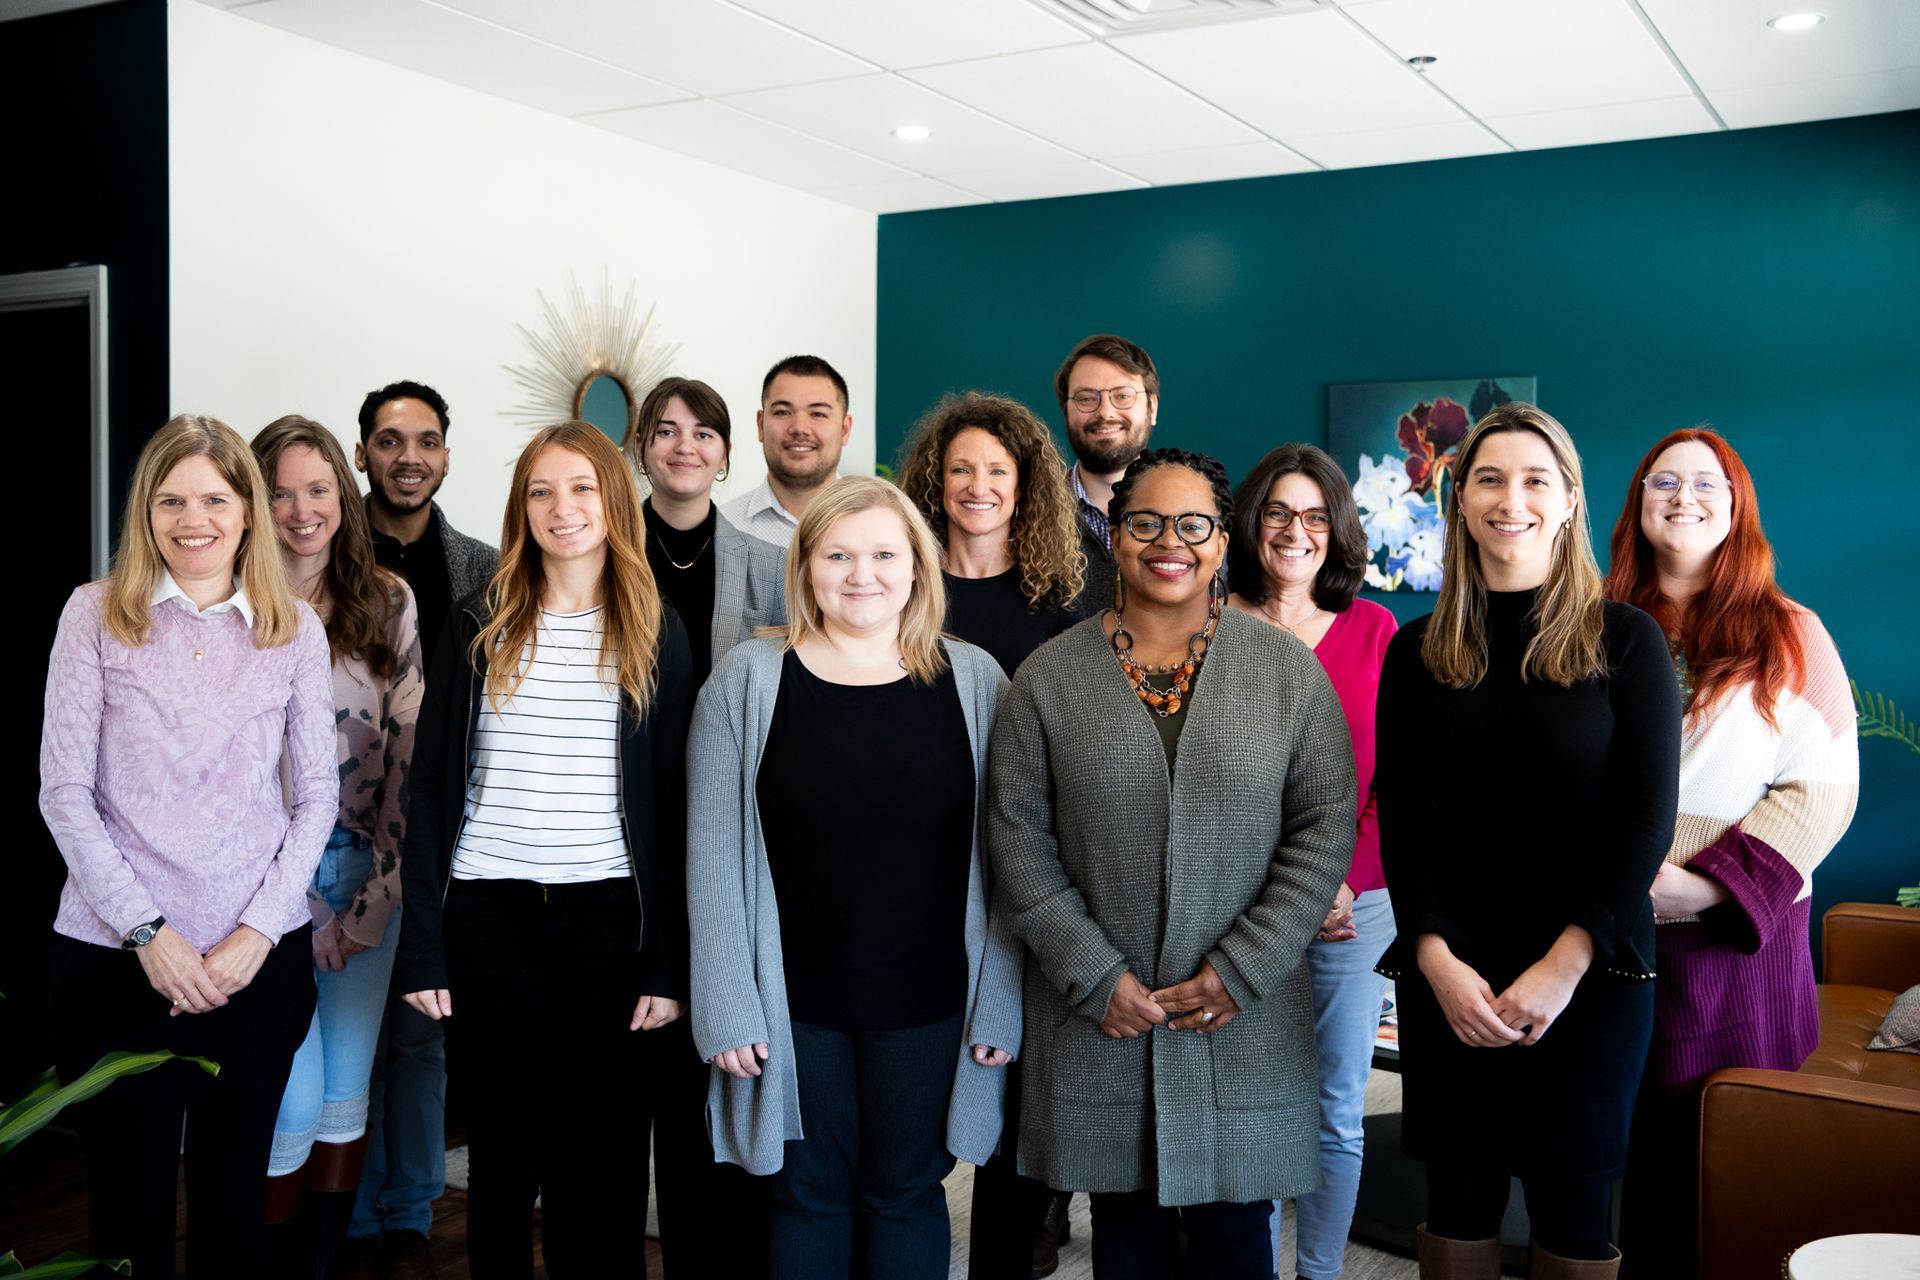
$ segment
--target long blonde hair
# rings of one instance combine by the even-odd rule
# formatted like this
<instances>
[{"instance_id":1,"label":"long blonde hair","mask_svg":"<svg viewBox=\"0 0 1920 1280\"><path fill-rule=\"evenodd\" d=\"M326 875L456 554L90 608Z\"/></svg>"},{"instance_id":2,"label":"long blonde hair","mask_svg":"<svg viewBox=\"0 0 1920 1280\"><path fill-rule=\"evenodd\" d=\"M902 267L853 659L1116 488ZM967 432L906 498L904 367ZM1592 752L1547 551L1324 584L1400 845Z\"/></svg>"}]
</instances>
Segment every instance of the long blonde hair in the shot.
<instances>
[{"instance_id":1,"label":"long blonde hair","mask_svg":"<svg viewBox=\"0 0 1920 1280\"><path fill-rule=\"evenodd\" d=\"M656 691L658 656L664 626L662 601L640 539L641 516L635 483L617 447L596 427L582 421L566 421L539 430L525 446L515 466L503 521L499 567L483 590L487 616L468 653L474 664L487 660L486 693L495 710L520 687L527 669L520 656L531 658L537 648L544 570L542 553L528 532L527 491L535 461L546 448L559 447L587 457L596 474L607 536L600 673L607 677L611 651L613 681L625 693L635 717L644 717Z\"/></svg>"},{"instance_id":2,"label":"long blonde hair","mask_svg":"<svg viewBox=\"0 0 1920 1280\"><path fill-rule=\"evenodd\" d=\"M219 420L201 415L178 415L167 422L146 444L138 459L128 491L120 540L110 573L103 620L111 636L130 647L143 646L149 634L152 591L167 566L152 529L151 507L157 489L180 462L197 455L208 458L239 500L246 522L235 557L235 572L254 615L253 639L256 649L277 648L293 640L299 629L299 615L274 535L267 485L245 439Z\"/></svg>"},{"instance_id":3,"label":"long blonde hair","mask_svg":"<svg viewBox=\"0 0 1920 1280\"><path fill-rule=\"evenodd\" d=\"M876 477L852 476L833 481L814 494L799 522L787 556L786 582L789 622L785 627L766 628L761 634L780 638L788 650L809 639L824 636L824 617L812 588L809 567L812 554L836 521L848 515L879 508L896 514L906 529L916 577L900 617L898 642L904 666L912 678L923 683L933 680L947 665L940 638L946 612L946 595L942 576L940 545L922 516L900 488Z\"/></svg>"},{"instance_id":4,"label":"long blonde hair","mask_svg":"<svg viewBox=\"0 0 1920 1280\"><path fill-rule=\"evenodd\" d=\"M1603 584L1594 556L1578 453L1567 430L1553 417L1530 403L1514 402L1495 408L1477 423L1462 444L1452 475L1468 478L1478 446L1491 435L1530 431L1547 443L1576 508L1554 543L1550 568L1533 604L1535 634L1526 647L1521 666L1522 680L1538 677L1564 687L1605 673ZM1442 584L1437 605L1422 640L1422 660L1438 681L1453 688L1472 688L1480 682L1487 670L1487 590L1477 546L1465 527L1462 502L1457 491L1447 513Z\"/></svg>"}]
</instances>

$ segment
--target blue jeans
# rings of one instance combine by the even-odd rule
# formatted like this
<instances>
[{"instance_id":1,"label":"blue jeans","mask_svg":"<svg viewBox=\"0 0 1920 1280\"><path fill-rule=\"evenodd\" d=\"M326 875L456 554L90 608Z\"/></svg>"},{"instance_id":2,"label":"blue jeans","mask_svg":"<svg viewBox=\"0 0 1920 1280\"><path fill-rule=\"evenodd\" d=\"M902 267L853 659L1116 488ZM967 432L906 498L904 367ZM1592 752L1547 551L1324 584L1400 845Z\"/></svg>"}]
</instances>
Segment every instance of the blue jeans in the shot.
<instances>
[{"instance_id":1,"label":"blue jeans","mask_svg":"<svg viewBox=\"0 0 1920 1280\"><path fill-rule=\"evenodd\" d=\"M297 1050L275 1124L268 1176L290 1174L305 1165L314 1142L348 1143L366 1132L369 1080L396 949L399 917L395 912L379 945L350 957L343 969L331 972L314 971L318 997L304 1041ZM370 840L336 826L316 868L312 884L337 914L345 911L369 875L373 858Z\"/></svg>"},{"instance_id":2,"label":"blue jeans","mask_svg":"<svg viewBox=\"0 0 1920 1280\"><path fill-rule=\"evenodd\" d=\"M1383 888L1359 894L1352 909L1356 938L1332 944L1315 939L1305 951L1314 1000L1320 1107L1320 1188L1296 1199L1297 1235L1295 1271L1302 1280L1330 1280L1341 1273L1361 1176L1365 1085L1369 1074L1385 980L1372 971L1396 934L1388 890ZM1277 1203L1272 1228L1277 1273L1281 1218Z\"/></svg>"},{"instance_id":3,"label":"blue jeans","mask_svg":"<svg viewBox=\"0 0 1920 1280\"><path fill-rule=\"evenodd\" d=\"M398 991L390 996L375 1058L368 1119L369 1145L348 1234L357 1238L377 1237L384 1232L408 1230L429 1234L434 1203L444 1193L446 1144L445 1123L446 1080L444 1026L407 1005Z\"/></svg>"}]
</instances>

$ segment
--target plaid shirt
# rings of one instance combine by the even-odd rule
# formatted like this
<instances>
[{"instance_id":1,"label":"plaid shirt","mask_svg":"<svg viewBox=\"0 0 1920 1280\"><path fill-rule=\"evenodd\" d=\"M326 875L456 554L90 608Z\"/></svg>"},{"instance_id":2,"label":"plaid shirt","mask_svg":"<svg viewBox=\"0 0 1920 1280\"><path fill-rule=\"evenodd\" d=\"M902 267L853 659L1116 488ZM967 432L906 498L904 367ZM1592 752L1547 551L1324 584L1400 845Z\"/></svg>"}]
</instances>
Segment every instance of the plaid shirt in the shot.
<instances>
[{"instance_id":1,"label":"plaid shirt","mask_svg":"<svg viewBox=\"0 0 1920 1280\"><path fill-rule=\"evenodd\" d=\"M1069 466L1069 478L1072 491L1078 503L1080 515L1101 546L1107 546L1110 541L1110 521L1107 513L1091 503L1082 481L1078 466Z\"/></svg>"}]
</instances>

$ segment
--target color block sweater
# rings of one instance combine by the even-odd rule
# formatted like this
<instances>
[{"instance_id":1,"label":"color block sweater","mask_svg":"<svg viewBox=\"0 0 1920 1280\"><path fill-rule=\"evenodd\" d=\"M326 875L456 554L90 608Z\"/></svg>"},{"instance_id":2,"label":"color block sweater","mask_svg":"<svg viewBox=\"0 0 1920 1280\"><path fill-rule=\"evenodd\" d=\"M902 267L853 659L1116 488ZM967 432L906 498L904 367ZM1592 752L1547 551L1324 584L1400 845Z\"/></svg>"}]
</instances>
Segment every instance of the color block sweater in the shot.
<instances>
[{"instance_id":1,"label":"color block sweater","mask_svg":"<svg viewBox=\"0 0 1920 1280\"><path fill-rule=\"evenodd\" d=\"M1723 1066L1795 1070L1818 1043L1818 1013L1809 942L1811 875L1849 826L1859 793L1856 722L1844 669L1831 639L1812 612L1795 607L1806 666L1798 686L1782 691L1775 706L1776 729L1764 721L1749 684L1725 692L1687 717L1682 747L1678 819L1668 860L1721 883L1731 897L1701 915L1660 922L1657 933L1659 975L1651 1069L1662 1088L1686 1089Z\"/></svg>"}]
</instances>

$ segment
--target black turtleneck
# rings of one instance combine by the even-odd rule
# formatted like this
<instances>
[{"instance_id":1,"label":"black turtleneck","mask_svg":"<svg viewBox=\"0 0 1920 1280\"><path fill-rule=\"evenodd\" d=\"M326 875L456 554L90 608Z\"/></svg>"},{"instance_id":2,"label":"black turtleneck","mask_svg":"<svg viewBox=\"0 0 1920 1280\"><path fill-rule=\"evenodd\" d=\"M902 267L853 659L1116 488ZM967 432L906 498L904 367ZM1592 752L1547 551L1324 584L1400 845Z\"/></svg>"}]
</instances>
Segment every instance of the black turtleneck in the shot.
<instances>
[{"instance_id":1,"label":"black turtleneck","mask_svg":"<svg viewBox=\"0 0 1920 1280\"><path fill-rule=\"evenodd\" d=\"M691 645L696 677L704 682L712 664L712 623L716 586L716 558L713 544L717 522L717 511L711 504L703 522L686 531L675 529L657 514L650 500L643 504L647 559L663 596L680 616Z\"/></svg>"}]
</instances>

